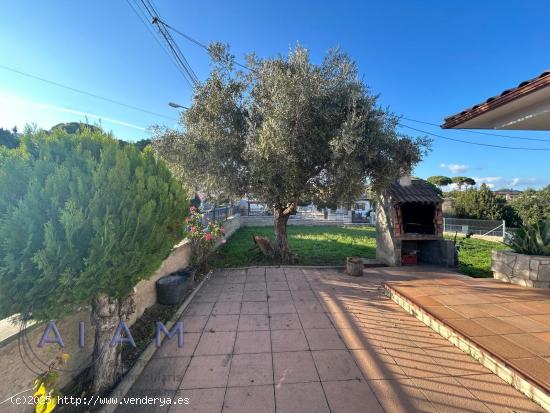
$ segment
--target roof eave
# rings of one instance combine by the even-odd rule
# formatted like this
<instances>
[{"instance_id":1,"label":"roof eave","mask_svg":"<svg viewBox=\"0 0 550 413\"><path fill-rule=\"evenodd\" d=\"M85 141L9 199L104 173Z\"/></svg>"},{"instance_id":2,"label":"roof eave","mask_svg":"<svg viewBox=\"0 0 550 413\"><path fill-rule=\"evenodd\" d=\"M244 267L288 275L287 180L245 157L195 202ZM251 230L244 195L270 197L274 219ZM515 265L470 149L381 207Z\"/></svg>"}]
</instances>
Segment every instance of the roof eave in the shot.
<instances>
[{"instance_id":1,"label":"roof eave","mask_svg":"<svg viewBox=\"0 0 550 413\"><path fill-rule=\"evenodd\" d=\"M445 118L445 122L440 126L444 129L456 128L460 125L477 117L506 104L530 94L550 85L550 72L544 72L541 76L531 81L526 82L523 86L517 87L509 92L505 91L499 96L491 100L478 105L476 105L457 114Z\"/></svg>"}]
</instances>

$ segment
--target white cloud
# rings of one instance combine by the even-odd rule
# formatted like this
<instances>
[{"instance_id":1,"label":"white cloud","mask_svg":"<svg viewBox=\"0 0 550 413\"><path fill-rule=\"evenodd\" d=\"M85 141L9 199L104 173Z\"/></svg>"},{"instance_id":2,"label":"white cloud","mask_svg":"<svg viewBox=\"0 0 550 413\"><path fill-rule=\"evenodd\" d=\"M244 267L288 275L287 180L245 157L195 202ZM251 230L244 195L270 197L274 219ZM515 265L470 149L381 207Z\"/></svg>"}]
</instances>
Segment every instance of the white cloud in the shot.
<instances>
[{"instance_id":1,"label":"white cloud","mask_svg":"<svg viewBox=\"0 0 550 413\"><path fill-rule=\"evenodd\" d=\"M484 184L492 190L505 189L509 189L524 190L528 188L535 188L535 189L544 187L550 184L550 180L546 179L529 177L514 177L510 178L499 176L488 176L482 177L474 176L473 178L476 182L476 186L478 187L482 184ZM458 189L458 185L454 184L450 184L446 190L454 190Z\"/></svg>"},{"instance_id":2,"label":"white cloud","mask_svg":"<svg viewBox=\"0 0 550 413\"><path fill-rule=\"evenodd\" d=\"M489 188L494 189L506 188L509 189L524 189L530 187L534 187L544 185L544 181L543 183L542 180L535 178L520 178L522 177L507 178L498 176L490 177L475 177L473 178L478 185L485 183Z\"/></svg>"},{"instance_id":3,"label":"white cloud","mask_svg":"<svg viewBox=\"0 0 550 413\"><path fill-rule=\"evenodd\" d=\"M501 182L505 180L505 178L501 177L474 177L473 179L479 184L484 183L488 184L489 183Z\"/></svg>"},{"instance_id":4,"label":"white cloud","mask_svg":"<svg viewBox=\"0 0 550 413\"><path fill-rule=\"evenodd\" d=\"M454 174L461 174L467 172L469 169L469 165L453 163L449 164L441 163L440 166L442 168L446 168L451 172Z\"/></svg>"}]
</instances>

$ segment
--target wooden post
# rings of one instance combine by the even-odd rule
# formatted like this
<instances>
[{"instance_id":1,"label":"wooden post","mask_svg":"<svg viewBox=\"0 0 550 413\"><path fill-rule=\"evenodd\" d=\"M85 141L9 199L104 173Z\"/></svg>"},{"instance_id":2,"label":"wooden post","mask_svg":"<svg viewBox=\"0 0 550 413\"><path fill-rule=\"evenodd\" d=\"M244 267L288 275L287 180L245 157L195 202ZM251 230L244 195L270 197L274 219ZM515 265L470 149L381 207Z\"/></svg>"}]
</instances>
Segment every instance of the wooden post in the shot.
<instances>
[{"instance_id":1,"label":"wooden post","mask_svg":"<svg viewBox=\"0 0 550 413\"><path fill-rule=\"evenodd\" d=\"M362 276L363 274L363 270L364 266L362 258L358 257L347 257L346 267L346 271L348 275L355 276Z\"/></svg>"}]
</instances>

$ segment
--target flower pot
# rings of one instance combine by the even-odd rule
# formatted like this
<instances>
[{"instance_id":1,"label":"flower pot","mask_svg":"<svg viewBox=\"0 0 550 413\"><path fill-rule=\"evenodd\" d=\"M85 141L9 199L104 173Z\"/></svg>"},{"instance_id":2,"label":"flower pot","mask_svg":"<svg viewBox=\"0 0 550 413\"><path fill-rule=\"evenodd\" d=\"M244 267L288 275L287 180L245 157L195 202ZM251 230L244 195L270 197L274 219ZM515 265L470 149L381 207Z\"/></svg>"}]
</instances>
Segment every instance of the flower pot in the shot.
<instances>
[{"instance_id":1,"label":"flower pot","mask_svg":"<svg viewBox=\"0 0 550 413\"><path fill-rule=\"evenodd\" d=\"M191 285L194 277L194 269L188 268L183 269L160 278L156 281L157 301L159 304L168 305L173 305L181 303L186 296L187 291Z\"/></svg>"},{"instance_id":2,"label":"flower pot","mask_svg":"<svg viewBox=\"0 0 550 413\"><path fill-rule=\"evenodd\" d=\"M363 274L363 270L364 266L363 259L359 257L347 257L346 266L346 273L352 276L362 276Z\"/></svg>"}]
</instances>

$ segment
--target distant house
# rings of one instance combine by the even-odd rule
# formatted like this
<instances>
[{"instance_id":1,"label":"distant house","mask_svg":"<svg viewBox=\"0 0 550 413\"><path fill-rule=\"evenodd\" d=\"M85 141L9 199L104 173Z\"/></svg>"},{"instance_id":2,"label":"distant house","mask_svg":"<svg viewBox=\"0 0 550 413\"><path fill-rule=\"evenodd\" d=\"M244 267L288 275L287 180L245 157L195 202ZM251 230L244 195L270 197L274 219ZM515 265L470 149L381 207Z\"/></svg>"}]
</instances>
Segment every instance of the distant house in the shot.
<instances>
[{"instance_id":1,"label":"distant house","mask_svg":"<svg viewBox=\"0 0 550 413\"><path fill-rule=\"evenodd\" d=\"M356 200L351 204L350 208L352 215L352 222L369 222L374 223L374 219L375 215L374 210L375 206L373 201L365 196L362 196Z\"/></svg>"},{"instance_id":2,"label":"distant house","mask_svg":"<svg viewBox=\"0 0 550 413\"><path fill-rule=\"evenodd\" d=\"M515 198L520 195L522 191L510 189L500 189L492 192L496 195L495 196L503 198L507 201L509 201Z\"/></svg>"}]
</instances>

